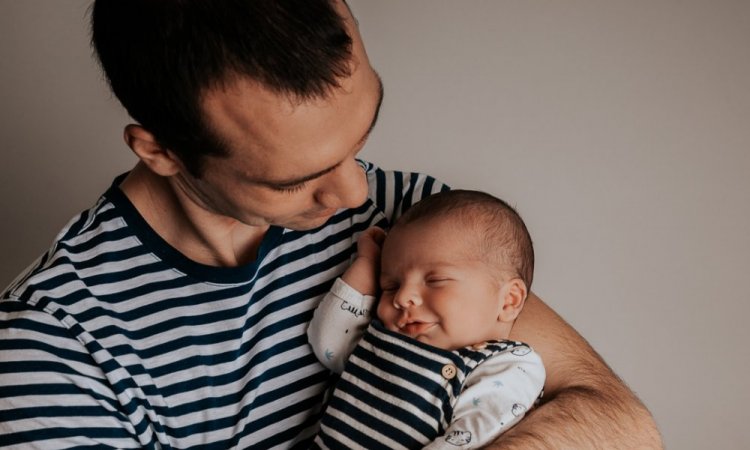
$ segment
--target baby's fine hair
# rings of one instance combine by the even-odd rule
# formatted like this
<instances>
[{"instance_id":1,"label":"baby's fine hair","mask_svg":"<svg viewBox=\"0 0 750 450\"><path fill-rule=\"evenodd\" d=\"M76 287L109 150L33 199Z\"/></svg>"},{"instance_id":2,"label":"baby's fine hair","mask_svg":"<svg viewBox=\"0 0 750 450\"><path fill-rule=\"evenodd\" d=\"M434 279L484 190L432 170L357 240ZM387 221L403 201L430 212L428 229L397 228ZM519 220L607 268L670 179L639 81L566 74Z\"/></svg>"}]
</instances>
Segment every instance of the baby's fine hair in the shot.
<instances>
[{"instance_id":1,"label":"baby's fine hair","mask_svg":"<svg viewBox=\"0 0 750 450\"><path fill-rule=\"evenodd\" d=\"M522 219L515 209L504 201L484 192L469 190L449 190L428 196L408 209L395 223L394 228L412 223L437 219L453 220L460 228L468 231L463 238L475 238L479 255L485 262L498 269L510 267L515 272L514 276L521 278L529 290L533 279L534 261L534 252L531 237Z\"/></svg>"}]
</instances>

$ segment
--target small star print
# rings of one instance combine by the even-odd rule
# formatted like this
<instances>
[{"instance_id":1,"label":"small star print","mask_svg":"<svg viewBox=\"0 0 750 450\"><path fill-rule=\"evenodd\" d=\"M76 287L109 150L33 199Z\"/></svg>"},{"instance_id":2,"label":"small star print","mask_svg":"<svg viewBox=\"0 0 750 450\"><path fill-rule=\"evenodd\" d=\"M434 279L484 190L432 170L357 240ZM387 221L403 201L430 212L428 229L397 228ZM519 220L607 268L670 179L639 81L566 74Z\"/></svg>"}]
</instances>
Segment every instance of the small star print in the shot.
<instances>
[{"instance_id":1,"label":"small star print","mask_svg":"<svg viewBox=\"0 0 750 450\"><path fill-rule=\"evenodd\" d=\"M505 385L500 381L499 380L494 382L494 386L497 388L503 387Z\"/></svg>"},{"instance_id":2,"label":"small star print","mask_svg":"<svg viewBox=\"0 0 750 450\"><path fill-rule=\"evenodd\" d=\"M472 402L475 407L480 405L481 400L479 398L475 397L474 397L472 401Z\"/></svg>"},{"instance_id":3,"label":"small star print","mask_svg":"<svg viewBox=\"0 0 750 450\"><path fill-rule=\"evenodd\" d=\"M325 352L325 356L327 360L331 360L333 357L334 353L331 351L327 349Z\"/></svg>"}]
</instances>

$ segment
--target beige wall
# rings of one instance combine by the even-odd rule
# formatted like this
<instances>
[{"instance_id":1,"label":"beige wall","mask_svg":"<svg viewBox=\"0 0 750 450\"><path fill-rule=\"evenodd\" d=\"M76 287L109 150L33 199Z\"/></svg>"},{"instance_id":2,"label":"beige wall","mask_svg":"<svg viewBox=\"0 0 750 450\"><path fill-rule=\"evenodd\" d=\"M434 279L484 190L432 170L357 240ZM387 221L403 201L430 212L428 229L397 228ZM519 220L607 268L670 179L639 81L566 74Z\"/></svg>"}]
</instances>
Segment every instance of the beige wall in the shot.
<instances>
[{"instance_id":1,"label":"beige wall","mask_svg":"<svg viewBox=\"0 0 750 450\"><path fill-rule=\"evenodd\" d=\"M575 325L652 409L670 449L742 449L750 443L750 428L745 423L750 394L745 378L750 365L747 280L750 267L750 45L750 2L725 0L548 1L349 0L359 18L371 58L385 81L386 95L382 116L364 156L385 167L428 171L453 185L489 190L517 205L535 238L538 260L534 289ZM0 284L5 284L43 249L72 214L91 204L115 175L128 169L133 161L120 136L127 118L107 92L87 47L85 16L88 0L0 0L0 90L1 193Z\"/></svg>"}]
</instances>

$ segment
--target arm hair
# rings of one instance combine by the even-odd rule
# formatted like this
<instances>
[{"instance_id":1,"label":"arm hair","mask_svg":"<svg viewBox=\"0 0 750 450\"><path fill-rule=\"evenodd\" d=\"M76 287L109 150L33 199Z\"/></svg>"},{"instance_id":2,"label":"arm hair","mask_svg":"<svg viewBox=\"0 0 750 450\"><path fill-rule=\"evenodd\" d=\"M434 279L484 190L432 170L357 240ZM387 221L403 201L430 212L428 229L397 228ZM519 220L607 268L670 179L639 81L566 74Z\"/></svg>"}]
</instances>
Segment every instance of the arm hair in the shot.
<instances>
[{"instance_id":1,"label":"arm hair","mask_svg":"<svg viewBox=\"0 0 750 450\"><path fill-rule=\"evenodd\" d=\"M544 402L532 411L516 426L504 434L488 448L539 450L544 449L663 449L662 440L652 416L643 404L582 337L559 316L534 295L530 294L525 306L512 331L511 338L529 343L542 356L547 372Z\"/></svg>"}]
</instances>

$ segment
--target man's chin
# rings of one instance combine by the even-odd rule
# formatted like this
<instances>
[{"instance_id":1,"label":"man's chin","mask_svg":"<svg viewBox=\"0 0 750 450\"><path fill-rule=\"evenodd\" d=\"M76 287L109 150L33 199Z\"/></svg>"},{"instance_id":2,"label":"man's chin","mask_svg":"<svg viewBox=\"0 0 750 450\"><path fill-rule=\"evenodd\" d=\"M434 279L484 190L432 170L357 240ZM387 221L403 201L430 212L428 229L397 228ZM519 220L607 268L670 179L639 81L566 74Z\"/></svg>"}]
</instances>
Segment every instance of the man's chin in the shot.
<instances>
[{"instance_id":1,"label":"man's chin","mask_svg":"<svg viewBox=\"0 0 750 450\"><path fill-rule=\"evenodd\" d=\"M336 210L326 210L319 213L308 214L300 217L300 218L286 224L279 224L286 228L297 231L309 231L320 227L323 225L335 214Z\"/></svg>"}]
</instances>

